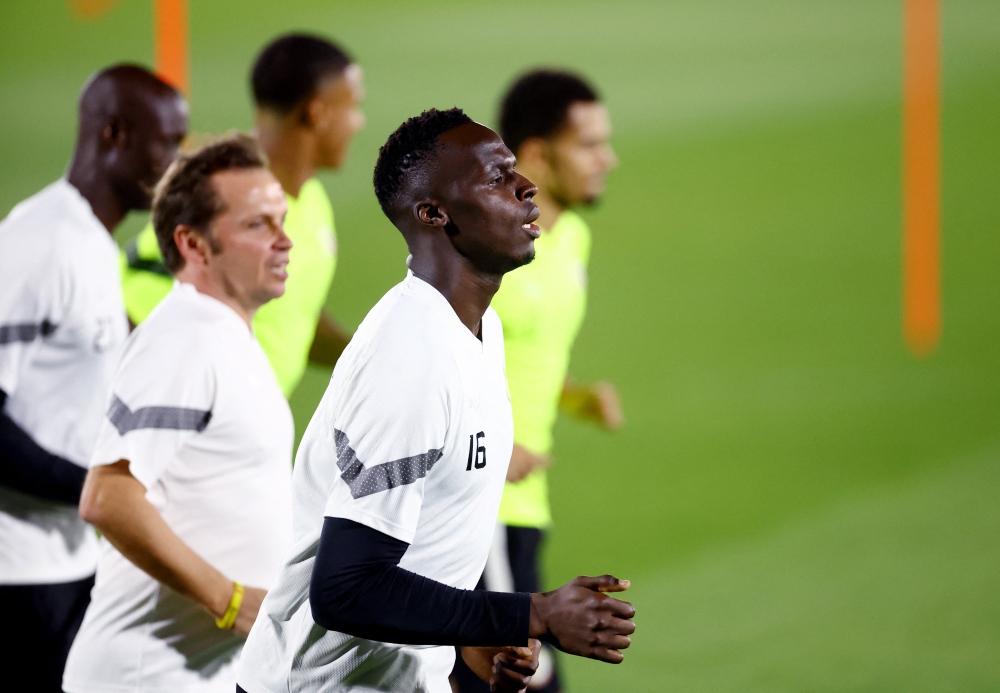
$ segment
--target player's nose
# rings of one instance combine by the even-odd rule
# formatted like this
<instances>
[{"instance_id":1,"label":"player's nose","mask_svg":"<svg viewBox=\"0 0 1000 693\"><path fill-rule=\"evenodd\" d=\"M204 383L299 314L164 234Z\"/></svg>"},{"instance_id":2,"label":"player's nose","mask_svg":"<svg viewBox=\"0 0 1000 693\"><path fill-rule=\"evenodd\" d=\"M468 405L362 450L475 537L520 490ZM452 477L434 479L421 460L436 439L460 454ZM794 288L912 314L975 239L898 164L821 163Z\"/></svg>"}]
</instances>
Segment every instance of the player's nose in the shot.
<instances>
[{"instance_id":1,"label":"player's nose","mask_svg":"<svg viewBox=\"0 0 1000 693\"><path fill-rule=\"evenodd\" d=\"M537 194L538 190L537 186L521 174L518 174L518 183L516 189L517 199L524 201L532 199Z\"/></svg>"}]
</instances>

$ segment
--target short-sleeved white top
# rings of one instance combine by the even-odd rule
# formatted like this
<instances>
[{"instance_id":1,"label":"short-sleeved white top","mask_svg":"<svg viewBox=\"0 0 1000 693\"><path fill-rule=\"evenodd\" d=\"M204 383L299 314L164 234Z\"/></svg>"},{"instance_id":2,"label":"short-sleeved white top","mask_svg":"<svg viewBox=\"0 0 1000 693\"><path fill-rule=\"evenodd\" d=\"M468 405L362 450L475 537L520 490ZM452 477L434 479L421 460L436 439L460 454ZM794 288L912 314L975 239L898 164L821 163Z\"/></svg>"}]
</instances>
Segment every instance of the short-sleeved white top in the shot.
<instances>
[{"instance_id":1,"label":"short-sleeved white top","mask_svg":"<svg viewBox=\"0 0 1000 693\"><path fill-rule=\"evenodd\" d=\"M16 206L0 224L0 388L8 395L4 411L41 447L85 468L88 464L104 412L114 369L129 331L122 297L117 245L77 189L62 178ZM40 499L0 485L0 584L44 584L74 581L93 575L97 554L96 533L79 518L76 506Z\"/></svg>"},{"instance_id":2,"label":"short-sleeved white top","mask_svg":"<svg viewBox=\"0 0 1000 693\"><path fill-rule=\"evenodd\" d=\"M473 589L482 573L490 547L513 440L511 409L506 387L502 326L491 308L482 319L482 342L462 323L446 299L433 287L410 274L370 311L337 364L329 386L303 437L293 476L294 543L251 632L238 669L237 682L250 693L360 691L451 692L447 678L455 661L453 647L416 647L376 642L322 629L313 622L307 591L325 516L351 519L410 544L399 567L458 588Z\"/></svg>"},{"instance_id":3,"label":"short-sleeved white top","mask_svg":"<svg viewBox=\"0 0 1000 693\"><path fill-rule=\"evenodd\" d=\"M185 284L176 283L174 289L130 337L124 350L92 460L92 467L128 459L130 471L147 489L147 498L174 532L201 557L231 579L252 587L270 587L291 539L291 456L294 434L291 413L271 367L246 323L231 308ZM170 590L128 561L102 537L93 597L67 659L63 687L68 693L215 691L230 693L235 689L235 663L245 640L216 626L213 617L198 605Z\"/></svg>"}]
</instances>

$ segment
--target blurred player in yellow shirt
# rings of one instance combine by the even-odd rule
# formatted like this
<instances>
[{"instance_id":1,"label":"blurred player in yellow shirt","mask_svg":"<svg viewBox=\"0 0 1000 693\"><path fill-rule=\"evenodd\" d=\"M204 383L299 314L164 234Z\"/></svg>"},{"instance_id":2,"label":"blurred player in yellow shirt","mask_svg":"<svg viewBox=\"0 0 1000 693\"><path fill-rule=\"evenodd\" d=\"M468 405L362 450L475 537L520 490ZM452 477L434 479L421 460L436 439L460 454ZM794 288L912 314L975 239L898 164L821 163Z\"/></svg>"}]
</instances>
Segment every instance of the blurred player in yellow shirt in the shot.
<instances>
[{"instance_id":1,"label":"blurred player in yellow shirt","mask_svg":"<svg viewBox=\"0 0 1000 693\"><path fill-rule=\"evenodd\" d=\"M609 115L593 88L575 74L543 70L525 74L510 88L501 105L500 134L517 159L517 171L539 186L535 199L540 209L541 237L535 241L535 261L506 275L491 304L502 320L505 338L506 367L514 420L514 448L501 505L498 526L483 582L489 591L539 591L538 553L545 529L551 524L546 473L552 449L552 430L559 410L614 430L624 423L616 390L608 383L580 384L567 377L570 353L585 313L590 231L584 220L573 209L595 203L604 189L606 175L618 164L609 140L611 129ZM543 648L539 668L528 689L553 693L561 689L552 649ZM461 693L486 691L485 685L459 666L454 676Z\"/></svg>"},{"instance_id":2,"label":"blurred player in yellow shirt","mask_svg":"<svg viewBox=\"0 0 1000 693\"><path fill-rule=\"evenodd\" d=\"M284 394L290 396L304 374L308 361L332 367L351 337L323 309L334 276L337 247L332 206L315 173L321 169L339 169L345 161L351 140L366 122L359 106L363 96L361 69L338 47L322 37L291 33L277 39L264 48L253 66L251 80L255 105L255 132L268 158L271 170L286 192L288 210L284 229L292 241L285 295L260 308L253 321L254 332L275 371ZM125 302L130 320L138 325L170 291L174 281L164 266L152 226L147 226L126 248L123 258L123 283Z\"/></svg>"}]
</instances>

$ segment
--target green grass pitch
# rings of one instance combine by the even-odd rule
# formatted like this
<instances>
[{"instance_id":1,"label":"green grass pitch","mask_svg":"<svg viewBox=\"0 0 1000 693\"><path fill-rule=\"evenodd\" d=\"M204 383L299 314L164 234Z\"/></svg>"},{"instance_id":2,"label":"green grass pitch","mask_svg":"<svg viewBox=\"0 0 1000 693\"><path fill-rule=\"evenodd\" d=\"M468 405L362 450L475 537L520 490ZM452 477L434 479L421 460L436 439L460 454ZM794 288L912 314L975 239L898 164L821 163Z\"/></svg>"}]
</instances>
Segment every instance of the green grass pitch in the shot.
<instances>
[{"instance_id":1,"label":"green grass pitch","mask_svg":"<svg viewBox=\"0 0 1000 693\"><path fill-rule=\"evenodd\" d=\"M615 436L560 420L552 482L556 523L546 554L547 582L553 586L581 572L614 572L633 581L638 630L624 665L564 660L572 691L995 691L1000 689L1000 116L1000 5L989 0L950 0L943 3L943 182L944 336L937 353L923 361L906 353L900 332L900 4L898 0L722 2L718 0L527 3L192 0L192 128L205 133L250 125L246 70L258 47L280 30L305 27L339 38L365 67L368 122L343 173L322 177L335 204L342 255L329 306L350 327L404 273L405 246L377 208L369 180L378 145L401 120L429 106L459 106L490 124L499 92L521 68L542 64L575 67L594 79L611 107L620 162L601 206L587 214L595 231L589 314L572 360L577 378L607 378L620 386L629 424ZM75 96L88 73L115 60L152 60L150 2L124 0L97 23L76 20L64 0L5 0L0 12L0 214L62 173L73 139ZM292 400L300 432L324 389L329 373L312 369ZM136 216L121 232L127 238L144 220Z\"/></svg>"}]
</instances>

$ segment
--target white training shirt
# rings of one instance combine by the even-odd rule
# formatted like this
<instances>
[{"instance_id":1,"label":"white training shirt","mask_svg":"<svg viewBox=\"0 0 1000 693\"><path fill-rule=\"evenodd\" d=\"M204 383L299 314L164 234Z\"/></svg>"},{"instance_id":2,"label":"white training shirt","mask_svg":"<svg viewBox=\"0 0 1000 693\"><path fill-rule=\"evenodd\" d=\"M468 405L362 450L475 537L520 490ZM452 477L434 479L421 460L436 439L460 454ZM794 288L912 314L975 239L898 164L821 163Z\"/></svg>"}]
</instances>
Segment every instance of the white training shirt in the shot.
<instances>
[{"instance_id":1,"label":"white training shirt","mask_svg":"<svg viewBox=\"0 0 1000 693\"><path fill-rule=\"evenodd\" d=\"M372 691L451 693L447 678L455 661L453 647L415 647L375 642L321 629L312 619L307 591L325 516L350 519L410 544L399 567L457 588L474 589L486 563L513 443L512 417L505 376L502 324L490 308L482 319L482 342L461 322L447 300L433 287L410 274L370 311L337 364L331 382L303 437L293 475L294 543L253 627L238 668L237 681L248 693Z\"/></svg>"},{"instance_id":2,"label":"white training shirt","mask_svg":"<svg viewBox=\"0 0 1000 693\"><path fill-rule=\"evenodd\" d=\"M270 587L291 539L291 456L294 434L291 412L268 362L247 324L231 308L185 284L176 283L173 290L129 338L115 377L112 395L93 456L92 467L129 459L131 473L147 488L147 498L182 541L227 577L251 587ZM192 601L170 590L128 561L103 537L92 599L68 657L62 686L68 693L168 693L234 692L236 664L244 638L216 627L213 616Z\"/></svg>"},{"instance_id":3,"label":"white training shirt","mask_svg":"<svg viewBox=\"0 0 1000 693\"><path fill-rule=\"evenodd\" d=\"M62 178L16 206L0 224L0 388L8 395L4 412L41 447L85 468L88 464L105 408L114 369L129 330L122 295L117 245L77 189ZM81 520L76 506L40 499L0 485L0 584L50 584L80 580L93 574L98 554L95 531Z\"/></svg>"}]
</instances>

